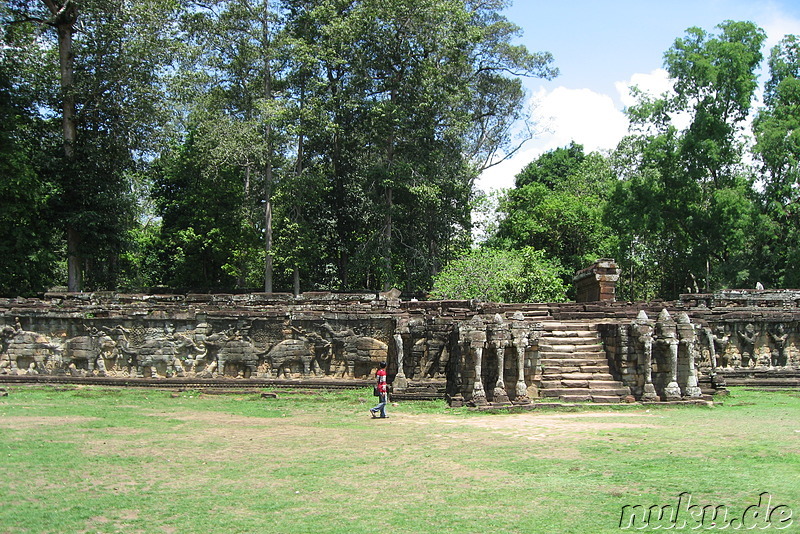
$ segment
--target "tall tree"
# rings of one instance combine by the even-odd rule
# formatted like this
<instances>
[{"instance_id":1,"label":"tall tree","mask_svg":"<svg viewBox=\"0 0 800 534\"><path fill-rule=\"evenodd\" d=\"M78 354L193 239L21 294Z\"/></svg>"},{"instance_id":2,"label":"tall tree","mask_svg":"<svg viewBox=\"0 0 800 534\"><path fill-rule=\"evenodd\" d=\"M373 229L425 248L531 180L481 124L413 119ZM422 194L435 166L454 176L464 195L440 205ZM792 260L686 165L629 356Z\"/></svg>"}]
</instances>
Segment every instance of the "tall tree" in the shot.
<instances>
[{"instance_id":1,"label":"tall tree","mask_svg":"<svg viewBox=\"0 0 800 534\"><path fill-rule=\"evenodd\" d=\"M574 273L598 258L611 254L615 245L613 234L603 220L603 213L614 179L609 160L599 153L584 154L582 145L572 143L569 147L559 148L545 153L525 167L516 177L516 187L506 192L499 205L500 221L496 235L486 243L491 246L516 249L526 247L538 248L563 267L562 277L567 284Z\"/></svg>"},{"instance_id":2,"label":"tall tree","mask_svg":"<svg viewBox=\"0 0 800 534\"><path fill-rule=\"evenodd\" d=\"M640 94L640 103L629 110L634 137L623 142L618 170L623 179L614 201L624 206L610 219L619 230L626 229L621 262L632 261L636 250L660 251L655 262L663 272L659 295L672 298L689 287L708 290L721 284L745 282L749 276L741 266L742 252L746 247L747 226L752 219L750 176L742 164L743 144L741 136L757 85L756 69L762 58L760 50L765 36L763 30L749 22L726 21L718 26L719 34L713 35L698 28L691 28L665 53L665 65L673 80L674 92L654 98ZM689 126L683 130L675 126L675 117L688 116ZM631 224L631 219L638 219L649 226Z\"/></svg>"},{"instance_id":3,"label":"tall tree","mask_svg":"<svg viewBox=\"0 0 800 534\"><path fill-rule=\"evenodd\" d=\"M60 147L60 136L51 134L47 120L40 115L35 104L41 94L50 92L51 84L45 75L47 62L46 54L40 53L36 46L38 35L34 28L26 24L13 24L11 14L3 4L0 8L0 172L0 196L3 200L3 208L0 212L0 226L4 235L0 242L0 294L10 296L33 294L53 284L56 277L57 255L59 248L51 214L48 207L55 188L43 170L47 160L43 157L53 146Z\"/></svg>"},{"instance_id":4,"label":"tall tree","mask_svg":"<svg viewBox=\"0 0 800 534\"><path fill-rule=\"evenodd\" d=\"M763 193L760 197L764 221L758 245L752 251L759 260L756 264L761 267L756 275L765 283L785 287L794 287L800 284L800 276L794 268L800 260L800 249L795 245L800 234L800 195L797 190L800 185L800 38L790 34L772 49L769 59L770 76L766 83L764 103L765 107L759 111L754 121L753 127L757 142L753 150L762 166Z\"/></svg>"},{"instance_id":5,"label":"tall tree","mask_svg":"<svg viewBox=\"0 0 800 534\"><path fill-rule=\"evenodd\" d=\"M116 281L117 259L124 246L125 228L132 224L132 197L127 175L154 144L154 132L164 115L159 107L160 73L170 60L171 23L176 4L170 0L141 3L122 3L105 0L13 0L9 5L16 24L35 25L42 38L37 44L43 51L53 47L52 35L55 42L60 91L55 96L41 95L35 105L45 114L59 114L61 121L62 146L60 155L50 155L58 164L51 173L57 192L53 197L53 209L59 220L67 242L68 288L74 291L82 289L85 276L93 287L114 285Z\"/></svg>"}]
</instances>

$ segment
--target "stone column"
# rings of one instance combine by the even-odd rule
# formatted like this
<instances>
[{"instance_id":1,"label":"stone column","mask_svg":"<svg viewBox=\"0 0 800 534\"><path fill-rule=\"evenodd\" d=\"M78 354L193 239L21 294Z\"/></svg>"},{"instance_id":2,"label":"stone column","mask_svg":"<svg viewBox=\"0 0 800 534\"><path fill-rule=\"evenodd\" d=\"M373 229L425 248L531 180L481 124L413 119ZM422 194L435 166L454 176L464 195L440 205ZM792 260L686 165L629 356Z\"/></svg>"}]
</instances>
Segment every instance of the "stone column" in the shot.
<instances>
[{"instance_id":1,"label":"stone column","mask_svg":"<svg viewBox=\"0 0 800 534\"><path fill-rule=\"evenodd\" d=\"M659 398L656 393L655 387L652 381L653 328L645 311L641 310L633 323L633 331L636 338L643 348L643 366L644 382L642 400L646 402L657 402Z\"/></svg>"},{"instance_id":2,"label":"stone column","mask_svg":"<svg viewBox=\"0 0 800 534\"><path fill-rule=\"evenodd\" d=\"M683 312L678 315L677 326L680 337L680 344L684 346L684 350L687 356L687 379L685 389L685 395L692 398L701 396L702 394L698 385L696 364L695 359L696 335L692 324L687 314Z\"/></svg>"},{"instance_id":3,"label":"stone column","mask_svg":"<svg viewBox=\"0 0 800 534\"><path fill-rule=\"evenodd\" d=\"M495 314L493 322L489 325L490 343L495 352L497 364L496 367L497 377L493 393L493 402L498 403L508 403L509 400L504 381L505 353L505 349L508 345L508 339L509 335L508 328L500 314Z\"/></svg>"},{"instance_id":4,"label":"stone column","mask_svg":"<svg viewBox=\"0 0 800 534\"><path fill-rule=\"evenodd\" d=\"M393 390L400 392L405 390L408 386L407 378L404 371L404 355L403 340L400 333L395 333L393 337L395 344L397 359L398 371L392 384Z\"/></svg>"},{"instance_id":5,"label":"stone column","mask_svg":"<svg viewBox=\"0 0 800 534\"><path fill-rule=\"evenodd\" d=\"M397 327L393 336L396 351L398 371L393 381L392 386L393 391L401 392L408 388L408 381L404 369L404 347L403 334L409 334L408 320L403 318L398 321Z\"/></svg>"},{"instance_id":6,"label":"stone column","mask_svg":"<svg viewBox=\"0 0 800 534\"><path fill-rule=\"evenodd\" d=\"M487 405L486 395L482 381L482 374L483 352L485 348L487 339L485 324L481 318L476 316L473 320L463 324L462 328L466 329L466 339L468 346L468 355L473 354L475 359L473 369L474 375L471 396L471 402L475 405Z\"/></svg>"},{"instance_id":7,"label":"stone column","mask_svg":"<svg viewBox=\"0 0 800 534\"><path fill-rule=\"evenodd\" d=\"M518 376L515 388L515 402L519 404L527 404L531 402L528 394L524 376L525 370L525 355L528 344L527 335L519 338L515 339L513 347L514 346L517 359L517 368Z\"/></svg>"},{"instance_id":8,"label":"stone column","mask_svg":"<svg viewBox=\"0 0 800 534\"><path fill-rule=\"evenodd\" d=\"M482 382L482 371L483 345L478 345L473 342L471 347L475 357L475 363L474 367L475 377L473 385L472 398L472 402L476 405L485 405L487 404L485 391Z\"/></svg>"},{"instance_id":9,"label":"stone column","mask_svg":"<svg viewBox=\"0 0 800 534\"><path fill-rule=\"evenodd\" d=\"M723 376L718 373L718 362L716 350L716 337L713 331L710 327L703 328L703 332L708 344L711 367L710 376L712 385L715 389L724 388L726 384Z\"/></svg>"},{"instance_id":10,"label":"stone column","mask_svg":"<svg viewBox=\"0 0 800 534\"><path fill-rule=\"evenodd\" d=\"M518 311L512 316L511 333L511 344L514 349L514 353L516 357L517 371L517 380L515 386L514 404L529 404L530 400L525 381L525 358L526 352L529 342L529 333L526 326L522 312Z\"/></svg>"},{"instance_id":11,"label":"stone column","mask_svg":"<svg viewBox=\"0 0 800 534\"><path fill-rule=\"evenodd\" d=\"M498 375L493 394L493 401L500 403L508 403L509 399L507 394L503 376L504 372L506 341L493 341L493 345L497 355L497 371Z\"/></svg>"},{"instance_id":12,"label":"stone column","mask_svg":"<svg viewBox=\"0 0 800 534\"><path fill-rule=\"evenodd\" d=\"M669 353L668 383L664 391L665 401L680 400L681 396L680 388L677 382L678 360L678 342L676 324L672 319L667 310L663 309L659 316L657 324L659 332L659 342L667 346Z\"/></svg>"}]
</instances>

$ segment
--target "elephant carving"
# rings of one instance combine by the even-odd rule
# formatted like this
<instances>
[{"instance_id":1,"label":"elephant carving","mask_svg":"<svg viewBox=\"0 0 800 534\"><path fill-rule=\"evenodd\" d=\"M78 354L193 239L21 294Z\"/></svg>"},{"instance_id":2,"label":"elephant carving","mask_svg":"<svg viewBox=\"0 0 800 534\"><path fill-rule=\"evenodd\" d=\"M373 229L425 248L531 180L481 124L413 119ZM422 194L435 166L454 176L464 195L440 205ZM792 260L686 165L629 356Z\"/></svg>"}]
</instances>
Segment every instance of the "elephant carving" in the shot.
<instances>
[{"instance_id":1,"label":"elephant carving","mask_svg":"<svg viewBox=\"0 0 800 534\"><path fill-rule=\"evenodd\" d=\"M106 375L105 358L110 358L116 355L117 342L109 335L94 328L87 328L89 335L76 337L68 339L64 346L64 357L69 368L73 371L85 368L90 375L94 373L95 367L101 377Z\"/></svg>"},{"instance_id":2,"label":"elephant carving","mask_svg":"<svg viewBox=\"0 0 800 534\"><path fill-rule=\"evenodd\" d=\"M61 355L61 347L51 342L50 338L40 333L7 327L2 329L2 349L0 359L0 373L18 373L23 369L29 369L28 374L38 374L42 372L50 372L56 364L60 363Z\"/></svg>"},{"instance_id":3,"label":"elephant carving","mask_svg":"<svg viewBox=\"0 0 800 534\"><path fill-rule=\"evenodd\" d=\"M158 378L158 367L163 366L166 370L166 377L170 378L174 376L182 377L186 375L181 361L177 355L180 342L166 339L147 340L145 343L129 352L132 353L132 364L136 369L136 376L140 378L144 377L144 369L149 368L151 378Z\"/></svg>"},{"instance_id":4,"label":"elephant carving","mask_svg":"<svg viewBox=\"0 0 800 534\"><path fill-rule=\"evenodd\" d=\"M356 370L356 364L365 364L369 369L368 373L371 377L375 372L379 363L386 360L388 355L388 345L380 340L371 337L363 336L352 336L344 341L341 352L335 356L336 360L336 367L333 373L335 377L340 377L355 378Z\"/></svg>"},{"instance_id":5,"label":"elephant carving","mask_svg":"<svg viewBox=\"0 0 800 534\"><path fill-rule=\"evenodd\" d=\"M278 378L282 373L287 379L291 364L297 363L301 364L303 377L308 377L313 372L317 377L322 373L317 359L319 351L329 351L330 343L318 336L304 336L299 339L287 339L275 344L265 356L270 365L273 377Z\"/></svg>"},{"instance_id":6,"label":"elephant carving","mask_svg":"<svg viewBox=\"0 0 800 534\"><path fill-rule=\"evenodd\" d=\"M256 376L260 357L267 353L265 351L261 351L256 348L253 342L249 338L234 331L226 336L221 336L215 340L207 339L205 342L206 347L216 351L216 370L219 375L223 375L226 363L236 364L239 368L237 378L247 378Z\"/></svg>"}]
</instances>

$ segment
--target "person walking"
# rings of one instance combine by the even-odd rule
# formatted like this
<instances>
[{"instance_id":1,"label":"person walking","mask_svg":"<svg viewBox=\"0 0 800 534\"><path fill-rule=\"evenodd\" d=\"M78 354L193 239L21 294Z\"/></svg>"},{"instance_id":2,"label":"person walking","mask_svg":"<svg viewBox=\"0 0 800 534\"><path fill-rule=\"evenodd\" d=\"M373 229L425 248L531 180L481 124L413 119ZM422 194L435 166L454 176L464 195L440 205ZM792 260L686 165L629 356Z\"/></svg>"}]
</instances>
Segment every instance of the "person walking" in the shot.
<instances>
[{"instance_id":1,"label":"person walking","mask_svg":"<svg viewBox=\"0 0 800 534\"><path fill-rule=\"evenodd\" d=\"M388 418L385 408L388 400L388 385L386 379L387 374L386 371L386 362L382 361L379 365L379 368L376 374L376 386L379 402L376 406L370 409L371 416L374 418ZM379 413L379 417L375 415Z\"/></svg>"}]
</instances>

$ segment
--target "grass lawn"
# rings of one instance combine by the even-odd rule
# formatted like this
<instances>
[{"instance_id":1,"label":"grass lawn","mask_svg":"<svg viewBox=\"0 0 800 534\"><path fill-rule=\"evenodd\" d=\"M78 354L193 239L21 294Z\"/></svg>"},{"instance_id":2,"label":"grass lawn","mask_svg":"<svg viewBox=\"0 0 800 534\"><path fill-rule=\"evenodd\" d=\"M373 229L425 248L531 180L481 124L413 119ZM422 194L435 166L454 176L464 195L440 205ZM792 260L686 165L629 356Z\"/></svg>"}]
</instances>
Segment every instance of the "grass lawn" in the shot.
<instances>
[{"instance_id":1,"label":"grass lawn","mask_svg":"<svg viewBox=\"0 0 800 534\"><path fill-rule=\"evenodd\" d=\"M278 399L263 399L256 395L203 395L150 390L15 388L0 403L0 533L156 532L175 533L618 533L623 505L676 506L680 494L687 491L695 505L726 505L731 517L740 517L764 492L795 515L788 521L757 526L788 526L782 532L800 532L800 391L761 392L738 388L715 407L653 407L587 408L492 414L449 408L443 402L409 402L390 407L390 419L372 421L367 410L374 400L369 391L333 392L278 392Z\"/></svg>"}]
</instances>

